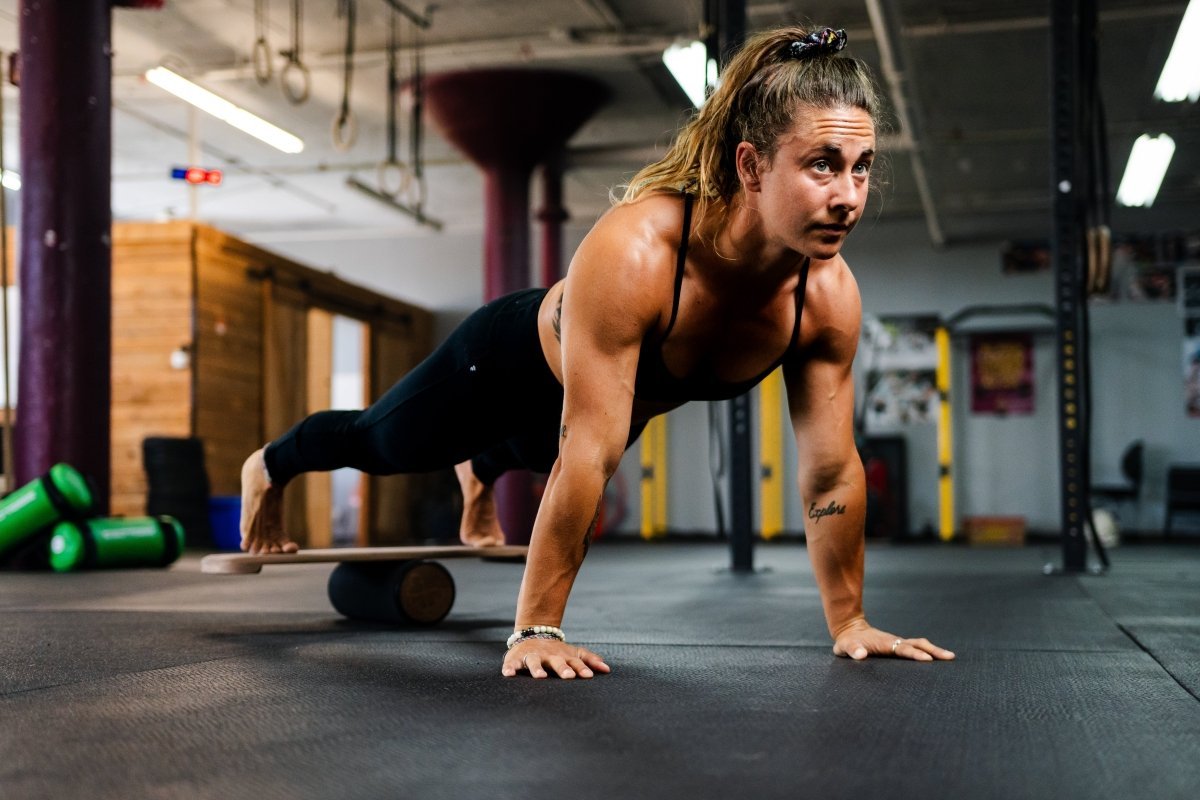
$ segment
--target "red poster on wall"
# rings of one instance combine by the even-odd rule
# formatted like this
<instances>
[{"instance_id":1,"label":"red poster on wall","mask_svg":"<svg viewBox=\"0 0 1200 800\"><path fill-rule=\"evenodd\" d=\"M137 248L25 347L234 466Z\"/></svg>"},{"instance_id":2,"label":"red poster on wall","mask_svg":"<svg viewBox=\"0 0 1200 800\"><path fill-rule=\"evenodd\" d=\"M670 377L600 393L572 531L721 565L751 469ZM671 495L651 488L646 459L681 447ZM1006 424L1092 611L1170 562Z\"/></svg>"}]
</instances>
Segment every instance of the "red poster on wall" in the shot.
<instances>
[{"instance_id":1,"label":"red poster on wall","mask_svg":"<svg viewBox=\"0 0 1200 800\"><path fill-rule=\"evenodd\" d=\"M1032 335L1024 333L1000 333L996 334L978 334L971 337L972 413L1002 415L1015 414L1028 415L1034 413L1034 392Z\"/></svg>"}]
</instances>

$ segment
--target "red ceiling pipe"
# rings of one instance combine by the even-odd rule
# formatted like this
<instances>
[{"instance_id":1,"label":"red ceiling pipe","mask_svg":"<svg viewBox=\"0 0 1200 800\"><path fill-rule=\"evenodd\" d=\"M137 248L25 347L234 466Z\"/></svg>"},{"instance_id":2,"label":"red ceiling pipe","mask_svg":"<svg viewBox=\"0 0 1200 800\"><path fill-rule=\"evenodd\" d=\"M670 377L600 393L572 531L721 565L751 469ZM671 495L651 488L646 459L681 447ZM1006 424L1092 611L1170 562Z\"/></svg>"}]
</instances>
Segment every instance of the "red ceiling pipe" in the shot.
<instances>
[{"instance_id":1,"label":"red ceiling pipe","mask_svg":"<svg viewBox=\"0 0 1200 800\"><path fill-rule=\"evenodd\" d=\"M531 286L529 184L532 168L559 150L587 119L608 99L609 91L599 82L571 73L544 70L500 69L443 73L425 77L425 97L430 117L446 138L484 170L485 193L484 274L484 301ZM496 492L499 518L510 543L528 543L538 505L532 489L532 478L527 472L510 472L497 481Z\"/></svg>"},{"instance_id":2,"label":"red ceiling pipe","mask_svg":"<svg viewBox=\"0 0 1200 800\"><path fill-rule=\"evenodd\" d=\"M99 513L108 513L110 475L111 312L111 0L78 0L68 3L22 0L20 16L20 160L22 171L19 283L21 290L18 417L14 432L14 475L17 486L32 479L58 461L67 461L94 480Z\"/></svg>"}]
</instances>

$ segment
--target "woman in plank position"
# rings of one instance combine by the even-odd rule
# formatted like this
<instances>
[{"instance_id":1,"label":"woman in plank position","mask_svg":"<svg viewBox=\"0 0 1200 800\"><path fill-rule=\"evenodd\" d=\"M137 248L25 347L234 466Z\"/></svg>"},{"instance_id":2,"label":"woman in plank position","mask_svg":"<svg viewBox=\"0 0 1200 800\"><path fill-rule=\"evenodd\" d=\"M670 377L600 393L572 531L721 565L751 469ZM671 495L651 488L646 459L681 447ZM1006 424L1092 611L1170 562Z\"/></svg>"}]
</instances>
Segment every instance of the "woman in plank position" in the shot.
<instances>
[{"instance_id":1,"label":"woman in plank position","mask_svg":"<svg viewBox=\"0 0 1200 800\"><path fill-rule=\"evenodd\" d=\"M559 627L572 585L590 544L607 481L648 420L692 400L726 399L744 393L781 365L799 454L798 487L807 513L804 530L835 654L860 659L879 654L928 662L954 655L922 638L903 638L871 627L862 610L865 497L863 468L854 444L852 364L860 329L860 294L839 249L863 213L876 146L877 91L863 63L837 54L845 44L845 32L791 27L754 36L731 61L714 93L681 132L667 154L634 177L621 200L599 220L580 245L565 279L550 288L526 290L495 300L473 314L430 356L366 410L317 412L249 458L243 468L242 549L255 553L296 551L281 525L281 493L288 480L306 471L352 467L374 474L426 471L454 465L465 496L461 540L478 547L503 544L490 487L508 469L527 468L550 473L534 528L503 675L585 677L610 670L598 654L567 642Z\"/></svg>"}]
</instances>

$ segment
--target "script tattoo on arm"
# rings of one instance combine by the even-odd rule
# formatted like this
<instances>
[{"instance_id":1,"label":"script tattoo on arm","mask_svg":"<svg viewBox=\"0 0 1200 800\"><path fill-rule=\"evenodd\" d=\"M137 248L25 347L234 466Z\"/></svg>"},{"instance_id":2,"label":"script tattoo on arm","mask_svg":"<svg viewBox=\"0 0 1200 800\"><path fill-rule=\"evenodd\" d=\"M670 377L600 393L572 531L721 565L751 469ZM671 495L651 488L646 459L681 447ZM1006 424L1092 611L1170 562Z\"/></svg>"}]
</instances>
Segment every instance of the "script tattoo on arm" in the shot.
<instances>
[{"instance_id":1,"label":"script tattoo on arm","mask_svg":"<svg viewBox=\"0 0 1200 800\"><path fill-rule=\"evenodd\" d=\"M562 310L563 294L560 294L558 299L556 308L552 320L552 324L556 340L561 343L561 324Z\"/></svg>"},{"instance_id":2,"label":"script tattoo on arm","mask_svg":"<svg viewBox=\"0 0 1200 800\"><path fill-rule=\"evenodd\" d=\"M824 517L836 515L843 515L846 510L845 505L839 505L834 501L831 500L828 506L818 508L815 502L811 504L807 514L808 518L814 520L815 523L819 523Z\"/></svg>"}]
</instances>

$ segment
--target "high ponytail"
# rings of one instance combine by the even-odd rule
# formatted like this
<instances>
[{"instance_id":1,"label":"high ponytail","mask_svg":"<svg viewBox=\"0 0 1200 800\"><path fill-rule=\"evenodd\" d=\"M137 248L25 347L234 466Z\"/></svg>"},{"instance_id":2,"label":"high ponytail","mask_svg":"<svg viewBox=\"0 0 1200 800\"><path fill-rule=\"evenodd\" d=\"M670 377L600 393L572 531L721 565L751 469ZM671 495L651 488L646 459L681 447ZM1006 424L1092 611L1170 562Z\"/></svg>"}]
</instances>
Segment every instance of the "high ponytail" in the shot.
<instances>
[{"instance_id":1,"label":"high ponytail","mask_svg":"<svg viewBox=\"0 0 1200 800\"><path fill-rule=\"evenodd\" d=\"M745 140L770 159L774 156L779 136L791 125L796 108L804 105L820 108L847 106L863 109L879 127L880 96L867 66L859 60L833 54L845 43L844 33L825 30L814 32L794 25L765 32L750 38L727 65L716 89L684 127L662 159L640 170L625 188L620 204L632 202L646 194L660 192L687 192L696 195L696 212L701 230L727 210L740 185L733 156L739 143ZM835 46L826 44L829 33L840 37Z\"/></svg>"}]
</instances>

